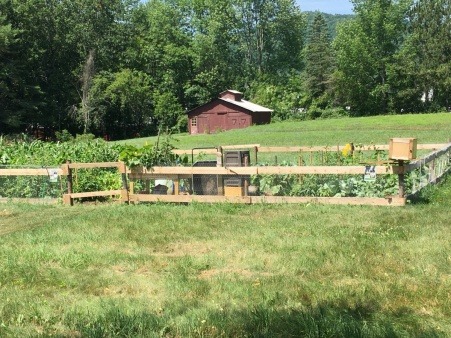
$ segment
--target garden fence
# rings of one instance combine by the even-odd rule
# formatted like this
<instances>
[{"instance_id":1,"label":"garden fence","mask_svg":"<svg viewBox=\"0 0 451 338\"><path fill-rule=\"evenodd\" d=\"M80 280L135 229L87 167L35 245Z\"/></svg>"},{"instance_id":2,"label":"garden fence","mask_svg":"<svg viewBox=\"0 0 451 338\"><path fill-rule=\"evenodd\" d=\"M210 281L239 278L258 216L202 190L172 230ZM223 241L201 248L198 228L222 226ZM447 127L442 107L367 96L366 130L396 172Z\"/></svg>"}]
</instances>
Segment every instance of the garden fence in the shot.
<instances>
[{"instance_id":1,"label":"garden fence","mask_svg":"<svg viewBox=\"0 0 451 338\"><path fill-rule=\"evenodd\" d=\"M213 161L196 161L201 165L166 167L154 167L149 169L140 167L129 168L122 162L94 163L66 163L59 167L50 168L36 167L16 167L0 168L0 197L4 200L28 197L28 201L60 201L72 205L75 200L104 198L126 203L153 202L171 202L178 203L201 202L209 203L224 202L252 204L257 203L320 203L331 204L404 206L408 196L416 193L426 186L434 183L450 170L451 144L418 144L418 150L424 152L419 159L408 162L396 162L387 159L388 145L359 146L350 156L341 156L347 146L325 147L261 147L257 145L224 146L215 149L175 150L177 154L191 155L194 163L194 156L213 156ZM109 175L117 178L118 186L110 190L87 189L77 192L77 171L109 170ZM229 166L223 162L225 151L248 149L249 158L244 166ZM283 157L287 154L294 154L296 161L281 163L261 162L264 153Z\"/></svg>"}]
</instances>

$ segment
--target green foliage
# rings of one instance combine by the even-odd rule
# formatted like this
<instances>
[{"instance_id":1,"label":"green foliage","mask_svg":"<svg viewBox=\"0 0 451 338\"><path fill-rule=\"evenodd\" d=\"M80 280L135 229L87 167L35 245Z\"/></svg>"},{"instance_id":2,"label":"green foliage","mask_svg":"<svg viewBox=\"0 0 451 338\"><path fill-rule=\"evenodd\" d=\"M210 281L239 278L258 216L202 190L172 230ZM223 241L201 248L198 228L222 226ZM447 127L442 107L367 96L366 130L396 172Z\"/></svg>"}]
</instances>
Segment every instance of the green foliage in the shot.
<instances>
[{"instance_id":1,"label":"green foliage","mask_svg":"<svg viewBox=\"0 0 451 338\"><path fill-rule=\"evenodd\" d=\"M331 43L325 19L322 14L318 13L314 19L310 29L309 39L304 52L306 64L305 75L305 81L304 85L307 93L308 99L303 100L313 102L321 108L324 108L330 104L331 84L331 76L333 72L334 63Z\"/></svg>"},{"instance_id":2,"label":"green foliage","mask_svg":"<svg viewBox=\"0 0 451 338\"><path fill-rule=\"evenodd\" d=\"M300 113L301 108L313 108L310 118L331 115L313 110L336 109L350 106L352 116L444 110L449 107L451 68L449 57L450 8L447 0L428 1L396 0L353 0L356 15L339 23L335 39L335 22L342 17L316 13L303 14L294 0L257 1L253 0L192 0L164 1L113 0L99 3L88 0L1 0L0 5L0 127L1 133L16 133L25 131L28 125L43 126L51 130L67 130L73 135L82 131L117 139L156 134L160 129L186 130L185 111L207 102L226 89L241 90L249 100L266 105L274 110L274 121L306 117ZM328 35L333 38L334 54L330 49Z\"/></svg>"},{"instance_id":3,"label":"green foliage","mask_svg":"<svg viewBox=\"0 0 451 338\"><path fill-rule=\"evenodd\" d=\"M177 127L180 128L179 121L185 114L182 107L178 102L176 97L172 93L168 92L164 93L159 93L158 91L154 93L153 98L155 104L154 117L158 120L160 128L163 129L179 126Z\"/></svg>"},{"instance_id":4,"label":"green foliage","mask_svg":"<svg viewBox=\"0 0 451 338\"><path fill-rule=\"evenodd\" d=\"M132 145L125 145L120 148L119 160L124 162L130 168L141 166L150 169L154 166L172 166L176 165L187 164L188 159L187 156L181 157L171 151L175 148L171 143L172 140L170 135L166 135L159 143L159 138L155 144L147 144L139 148Z\"/></svg>"},{"instance_id":5,"label":"green foliage","mask_svg":"<svg viewBox=\"0 0 451 338\"><path fill-rule=\"evenodd\" d=\"M272 121L277 121L293 119L302 119L303 117L299 111L301 99L300 91L302 86L299 77L295 75L291 75L286 82L273 85L264 81L260 82L256 82L252 84L252 92L250 93L253 102L257 103L264 106L269 107L274 111L272 115Z\"/></svg>"},{"instance_id":6,"label":"green foliage","mask_svg":"<svg viewBox=\"0 0 451 338\"><path fill-rule=\"evenodd\" d=\"M66 142L73 141L74 137L65 129L60 132L58 131L55 132L55 137L58 142Z\"/></svg>"},{"instance_id":7,"label":"green foliage","mask_svg":"<svg viewBox=\"0 0 451 338\"><path fill-rule=\"evenodd\" d=\"M119 147L111 145L100 139L93 139L93 135L82 135L65 142L52 143L39 141L26 142L20 141L6 142L0 140L0 164L7 167L12 168L56 168L67 161L84 163L89 162L112 162L117 161ZM2 197L61 197L66 187L66 181L60 181L53 183L49 181L49 177L3 177L0 183ZM115 170L107 169L97 169L89 170L82 169L74 171L74 192L108 190L120 189L121 185L120 177Z\"/></svg>"},{"instance_id":8,"label":"green foliage","mask_svg":"<svg viewBox=\"0 0 451 338\"><path fill-rule=\"evenodd\" d=\"M344 105L350 105L354 115L361 115L384 113L389 112L389 102L392 93L391 84L392 79L388 76L388 69L393 62L393 56L400 47L405 35L405 24L404 17L410 1L373 0L367 1L355 0L354 3L356 15L355 19L343 23L339 28L337 37L334 43L337 57L337 71L334 76L335 88L338 100Z\"/></svg>"},{"instance_id":9,"label":"green foliage","mask_svg":"<svg viewBox=\"0 0 451 338\"><path fill-rule=\"evenodd\" d=\"M153 102L151 88L151 78L145 73L128 69L123 69L122 71L113 74L109 73L101 73L94 78L92 87L90 91L91 101L93 108L91 120L93 129L108 134L114 138L125 138L134 136L138 133L144 131L152 125L153 111L152 112Z\"/></svg>"},{"instance_id":10,"label":"green foliage","mask_svg":"<svg viewBox=\"0 0 451 338\"><path fill-rule=\"evenodd\" d=\"M450 106L449 98L451 94L451 62L449 56L451 49L451 6L448 0L444 0L428 1L420 0L414 2L408 13L407 17L409 21L409 35L406 44L401 52L406 61L403 62L404 68L400 70L402 76L410 78L415 73L415 82L409 87L414 90L420 98L423 94L425 109L434 110Z\"/></svg>"}]
</instances>

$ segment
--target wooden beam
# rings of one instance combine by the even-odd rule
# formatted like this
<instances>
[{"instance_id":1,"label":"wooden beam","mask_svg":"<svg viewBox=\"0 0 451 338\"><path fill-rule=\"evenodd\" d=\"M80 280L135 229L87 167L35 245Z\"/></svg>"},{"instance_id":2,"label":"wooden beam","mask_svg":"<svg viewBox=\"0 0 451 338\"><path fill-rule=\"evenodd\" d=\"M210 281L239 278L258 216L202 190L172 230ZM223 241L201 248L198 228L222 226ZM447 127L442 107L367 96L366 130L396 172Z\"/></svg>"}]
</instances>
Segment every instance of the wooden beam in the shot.
<instances>
[{"instance_id":1,"label":"wooden beam","mask_svg":"<svg viewBox=\"0 0 451 338\"><path fill-rule=\"evenodd\" d=\"M176 149L172 150L172 152L177 155L189 155L193 154L196 155L200 154L215 155L217 151L216 149L207 149L203 150L197 149L193 150L189 149Z\"/></svg>"},{"instance_id":2,"label":"wooden beam","mask_svg":"<svg viewBox=\"0 0 451 338\"><path fill-rule=\"evenodd\" d=\"M413 161L405 166L406 170L406 172L412 171L426 164L447 153L451 151L451 143L444 145L439 149L421 158L414 161Z\"/></svg>"},{"instance_id":3,"label":"wooden beam","mask_svg":"<svg viewBox=\"0 0 451 338\"><path fill-rule=\"evenodd\" d=\"M120 169L121 163L122 162L94 162L92 163L71 163L70 162L69 167L73 169L85 169L104 168L116 168Z\"/></svg>"},{"instance_id":4,"label":"wooden beam","mask_svg":"<svg viewBox=\"0 0 451 338\"><path fill-rule=\"evenodd\" d=\"M299 151L306 152L310 152L327 151L331 152L340 151L344 149L346 145L332 146L291 146L287 147L273 146L261 146L258 144L254 145L250 144L251 145L236 145L222 146L223 149L246 149L257 148L258 152L266 153L270 153L299 152ZM389 150L389 144L384 144L382 145L366 145L359 147L357 147L356 151ZM416 149L423 150L431 150L443 148L447 144L418 144ZM208 149L204 150L193 150L193 153L196 154L202 153L214 155L217 152L213 149ZM186 154L191 154L192 150L186 149L177 149L172 151L178 155Z\"/></svg>"},{"instance_id":5,"label":"wooden beam","mask_svg":"<svg viewBox=\"0 0 451 338\"><path fill-rule=\"evenodd\" d=\"M222 146L223 149L252 149L256 147L260 147L260 144L248 144L244 145L232 145Z\"/></svg>"},{"instance_id":6,"label":"wooden beam","mask_svg":"<svg viewBox=\"0 0 451 338\"><path fill-rule=\"evenodd\" d=\"M105 196L109 196L122 195L123 190L122 189L120 190L101 191L89 192L84 192L78 193L66 194L64 195L69 195L72 199L77 198L99 197Z\"/></svg>"},{"instance_id":7,"label":"wooden beam","mask_svg":"<svg viewBox=\"0 0 451 338\"><path fill-rule=\"evenodd\" d=\"M0 169L0 176L50 176L50 170L51 170L55 169L58 175L62 175L63 174L63 170L59 167L56 166L55 168L50 168L28 169Z\"/></svg>"},{"instance_id":8,"label":"wooden beam","mask_svg":"<svg viewBox=\"0 0 451 338\"><path fill-rule=\"evenodd\" d=\"M306 174L339 175L363 175L365 172L365 166L296 166L298 167L290 166L265 166L261 167L258 167L258 174L277 174L281 175L290 174L298 174L302 175ZM394 169L390 166L375 166L376 174L384 175L385 174L394 174Z\"/></svg>"},{"instance_id":9,"label":"wooden beam","mask_svg":"<svg viewBox=\"0 0 451 338\"><path fill-rule=\"evenodd\" d=\"M185 177L190 177L190 175L246 175L269 174L283 175L288 174L297 174L302 175L309 174L332 175L363 175L365 172L365 166L263 166L259 167L155 167L150 170L144 169L144 172L130 172L130 178L137 179L143 179L162 178L175 179L177 175L181 175L180 178ZM400 173L397 166L375 166L376 174L383 175Z\"/></svg>"},{"instance_id":10,"label":"wooden beam","mask_svg":"<svg viewBox=\"0 0 451 338\"><path fill-rule=\"evenodd\" d=\"M131 202L159 202L182 203L189 203L193 202L206 203L230 203L253 204L287 204L285 203L300 204L310 203L317 204L342 205L357 205L380 206L404 206L406 203L406 199L397 197L378 198L362 197L295 197L273 196L245 196L241 197L225 196L213 196L191 195L155 195L133 194L129 196Z\"/></svg>"},{"instance_id":11,"label":"wooden beam","mask_svg":"<svg viewBox=\"0 0 451 338\"><path fill-rule=\"evenodd\" d=\"M195 174L226 175L250 175L257 174L257 167L154 167L148 170L144 168L142 173L138 172L129 171L132 177L138 177L141 175L151 175L154 177L167 177L167 175L191 175Z\"/></svg>"},{"instance_id":12,"label":"wooden beam","mask_svg":"<svg viewBox=\"0 0 451 338\"><path fill-rule=\"evenodd\" d=\"M251 198L253 204L257 203L280 204L290 203L301 204L309 203L320 204L343 205L361 205L384 206L404 206L406 203L406 199L397 197L378 198L364 197L295 197L273 196L256 196Z\"/></svg>"},{"instance_id":13,"label":"wooden beam","mask_svg":"<svg viewBox=\"0 0 451 338\"><path fill-rule=\"evenodd\" d=\"M183 203L189 203L193 202L206 203L231 203L250 204L251 202L250 197L228 196L199 195L172 195L140 194L133 194L129 196L131 202L160 202Z\"/></svg>"}]
</instances>

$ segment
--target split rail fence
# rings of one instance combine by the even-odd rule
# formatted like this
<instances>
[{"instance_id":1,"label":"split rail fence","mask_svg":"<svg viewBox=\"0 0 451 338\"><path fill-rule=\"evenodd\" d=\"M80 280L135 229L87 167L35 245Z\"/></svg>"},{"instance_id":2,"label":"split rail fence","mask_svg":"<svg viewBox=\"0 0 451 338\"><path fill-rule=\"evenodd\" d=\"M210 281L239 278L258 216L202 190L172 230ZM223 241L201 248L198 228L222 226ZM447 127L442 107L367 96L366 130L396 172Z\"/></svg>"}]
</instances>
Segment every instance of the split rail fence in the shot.
<instances>
[{"instance_id":1,"label":"split rail fence","mask_svg":"<svg viewBox=\"0 0 451 338\"><path fill-rule=\"evenodd\" d=\"M105 197L117 197L117 201L125 203L159 202L188 203L192 202L209 203L223 202L248 204L263 203L309 203L359 205L405 206L407 198L405 178L407 174L417 173L418 178L410 189L409 194L416 193L429 184L434 183L451 169L451 144L419 144L417 150L433 151L411 162L375 161L371 167L376 176L397 175L397 193L382 197L359 197L275 196L263 194L257 195L249 191L250 177L270 175L294 175L302 180L304 175L336 175L363 176L368 167L367 165L339 165L329 166L303 165L301 160L297 166L258 166L224 167L222 161L223 151L231 149L252 149L256 164L260 153L274 153L295 152L301 154L319 152L341 152L345 146L327 147L262 147L258 145L244 145L220 147L216 149L196 150L175 150L176 154L193 154L206 153L217 156L217 165L213 167L187 167L177 166L173 167L129 168L122 162L94 163L66 163L50 172L48 168L18 169L0 169L0 178L11 176L44 176L56 175L64 180L66 184L62 198L64 204L73 205L74 200L81 199ZM117 190L99 191L73 192L73 170L93 168L116 168L122 180L122 188ZM184 183L189 181L192 186L195 177L205 176L213 177L216 186L213 193L199 194L188 192ZM224 178L242 178L244 183L238 195L228 194L224 185ZM155 192L156 180L165 180L173 184L169 192ZM361 150L388 150L388 145L361 146ZM31 202L40 202L35 199L27 199ZM10 197L2 200L15 200ZM49 199L54 202L62 199ZM2 193L0 184L0 197Z\"/></svg>"}]
</instances>

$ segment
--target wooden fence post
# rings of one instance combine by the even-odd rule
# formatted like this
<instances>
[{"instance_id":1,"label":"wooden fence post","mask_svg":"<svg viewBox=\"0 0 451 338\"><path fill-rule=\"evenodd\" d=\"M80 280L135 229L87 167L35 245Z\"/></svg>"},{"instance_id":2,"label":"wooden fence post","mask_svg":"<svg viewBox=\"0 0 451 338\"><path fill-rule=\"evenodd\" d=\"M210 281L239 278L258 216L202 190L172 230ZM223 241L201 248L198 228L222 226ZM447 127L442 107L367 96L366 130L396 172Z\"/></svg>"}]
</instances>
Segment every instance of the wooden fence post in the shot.
<instances>
[{"instance_id":1,"label":"wooden fence post","mask_svg":"<svg viewBox=\"0 0 451 338\"><path fill-rule=\"evenodd\" d=\"M67 171L67 195L65 203L70 204L68 205L73 206L73 200L71 196L71 195L73 192L73 179L72 170L70 166L71 161L69 160L66 161Z\"/></svg>"},{"instance_id":2,"label":"wooden fence post","mask_svg":"<svg viewBox=\"0 0 451 338\"><path fill-rule=\"evenodd\" d=\"M130 204L130 194L127 179L127 168L124 162L119 162L119 169L121 174L122 182L122 192L121 196L122 202Z\"/></svg>"},{"instance_id":3,"label":"wooden fence post","mask_svg":"<svg viewBox=\"0 0 451 338\"><path fill-rule=\"evenodd\" d=\"M405 194L405 171L404 162L403 160L399 160L398 165L398 171L399 169L398 176L398 195L400 198L404 198Z\"/></svg>"},{"instance_id":4,"label":"wooden fence post","mask_svg":"<svg viewBox=\"0 0 451 338\"><path fill-rule=\"evenodd\" d=\"M218 196L219 195L224 195L224 185L223 176L221 175L216 175L217 187ZM223 167L224 160L223 159L223 148L224 147L220 146L217 148L216 159L217 157L217 162L216 166L219 167ZM192 181L193 185L194 185L194 180Z\"/></svg>"},{"instance_id":5,"label":"wooden fence post","mask_svg":"<svg viewBox=\"0 0 451 338\"><path fill-rule=\"evenodd\" d=\"M258 161L258 146L256 146L254 147L255 155L255 160L254 158L255 162L254 165L257 165Z\"/></svg>"}]
</instances>

